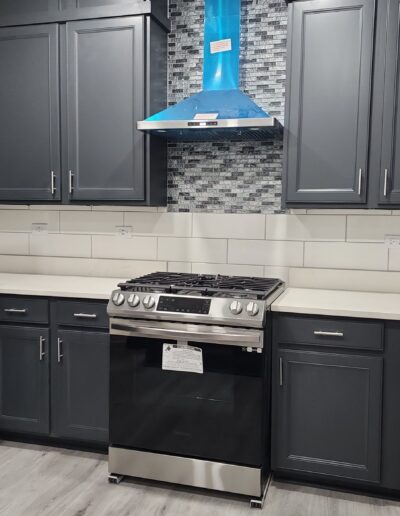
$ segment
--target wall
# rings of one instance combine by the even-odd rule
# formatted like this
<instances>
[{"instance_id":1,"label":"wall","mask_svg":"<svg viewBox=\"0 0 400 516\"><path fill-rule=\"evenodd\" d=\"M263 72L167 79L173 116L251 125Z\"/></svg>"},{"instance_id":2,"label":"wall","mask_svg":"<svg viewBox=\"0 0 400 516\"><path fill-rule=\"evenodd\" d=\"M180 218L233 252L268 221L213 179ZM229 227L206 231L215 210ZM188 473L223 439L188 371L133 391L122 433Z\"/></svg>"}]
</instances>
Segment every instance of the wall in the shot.
<instances>
[{"instance_id":1,"label":"wall","mask_svg":"<svg viewBox=\"0 0 400 516\"><path fill-rule=\"evenodd\" d=\"M383 241L386 234L398 234L400 226L400 212L377 212L315 211L276 215L244 214L169 213L160 211L108 208L66 210L20 207L20 209L0 209L0 272L23 272L49 274L104 276L126 278L158 270L262 276L280 276L294 286L382 291L399 291L400 279L400 250L387 249ZM116 226L125 224L132 227L131 238L116 235ZM48 224L48 233L31 232L31 224L40 222Z\"/></svg>"},{"instance_id":2,"label":"wall","mask_svg":"<svg viewBox=\"0 0 400 516\"><path fill-rule=\"evenodd\" d=\"M180 143L169 145L169 211L248 213L272 213L281 211L282 141L250 142L198 143L194 144ZM287 7L285 0L242 0L241 75L241 88L266 111L283 121L286 67ZM201 90L202 86L204 0L176 0L171 3L172 29L169 40L169 103L173 104Z\"/></svg>"}]
</instances>

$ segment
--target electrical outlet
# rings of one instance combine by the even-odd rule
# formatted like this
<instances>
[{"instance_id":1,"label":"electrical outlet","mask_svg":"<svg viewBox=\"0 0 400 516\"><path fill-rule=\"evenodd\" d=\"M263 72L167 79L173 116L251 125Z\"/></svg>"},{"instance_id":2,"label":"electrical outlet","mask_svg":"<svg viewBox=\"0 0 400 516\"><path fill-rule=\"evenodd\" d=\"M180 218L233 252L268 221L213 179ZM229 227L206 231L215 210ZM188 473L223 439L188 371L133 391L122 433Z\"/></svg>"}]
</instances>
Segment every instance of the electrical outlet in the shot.
<instances>
[{"instance_id":1,"label":"electrical outlet","mask_svg":"<svg viewBox=\"0 0 400 516\"><path fill-rule=\"evenodd\" d=\"M385 243L388 248L400 248L400 236L390 235L386 235L385 238Z\"/></svg>"},{"instance_id":2,"label":"electrical outlet","mask_svg":"<svg viewBox=\"0 0 400 516\"><path fill-rule=\"evenodd\" d=\"M132 238L133 228L132 226L116 226L116 232L118 237L127 238Z\"/></svg>"},{"instance_id":3,"label":"electrical outlet","mask_svg":"<svg viewBox=\"0 0 400 516\"><path fill-rule=\"evenodd\" d=\"M48 233L48 224L46 223L32 223L31 228L32 233Z\"/></svg>"}]
</instances>

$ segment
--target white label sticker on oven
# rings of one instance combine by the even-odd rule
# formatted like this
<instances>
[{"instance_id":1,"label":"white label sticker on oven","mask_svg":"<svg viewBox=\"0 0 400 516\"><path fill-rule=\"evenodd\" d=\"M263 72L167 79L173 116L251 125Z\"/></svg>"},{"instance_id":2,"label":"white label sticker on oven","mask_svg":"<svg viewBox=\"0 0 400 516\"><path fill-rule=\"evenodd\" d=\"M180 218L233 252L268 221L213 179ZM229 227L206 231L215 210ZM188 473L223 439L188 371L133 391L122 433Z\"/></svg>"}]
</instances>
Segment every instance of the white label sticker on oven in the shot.
<instances>
[{"instance_id":1,"label":"white label sticker on oven","mask_svg":"<svg viewBox=\"0 0 400 516\"><path fill-rule=\"evenodd\" d=\"M202 349L186 345L174 344L163 344L162 370L167 370L203 374L203 360Z\"/></svg>"},{"instance_id":2,"label":"white label sticker on oven","mask_svg":"<svg viewBox=\"0 0 400 516\"><path fill-rule=\"evenodd\" d=\"M225 39L211 42L210 45L210 53L213 54L224 52L227 52L232 50L232 41L229 37L229 39Z\"/></svg>"}]
</instances>

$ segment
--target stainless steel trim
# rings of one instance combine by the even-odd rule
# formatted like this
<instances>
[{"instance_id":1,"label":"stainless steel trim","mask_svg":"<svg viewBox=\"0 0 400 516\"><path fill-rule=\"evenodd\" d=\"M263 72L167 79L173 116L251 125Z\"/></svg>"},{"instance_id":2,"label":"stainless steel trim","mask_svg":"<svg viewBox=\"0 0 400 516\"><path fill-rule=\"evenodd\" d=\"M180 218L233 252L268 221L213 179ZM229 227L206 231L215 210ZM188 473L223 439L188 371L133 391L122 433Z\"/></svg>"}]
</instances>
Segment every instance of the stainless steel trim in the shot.
<instances>
[{"instance_id":1,"label":"stainless steel trim","mask_svg":"<svg viewBox=\"0 0 400 516\"><path fill-rule=\"evenodd\" d=\"M190 341L245 347L250 346L256 348L263 348L263 341L264 331L206 325L182 323L168 323L157 321L131 321L123 319L112 318L110 321L110 334L126 336L152 338L161 338L165 339Z\"/></svg>"},{"instance_id":2,"label":"stainless steel trim","mask_svg":"<svg viewBox=\"0 0 400 516\"><path fill-rule=\"evenodd\" d=\"M40 337L39 342L39 346L40 354L39 352L40 361L43 361L46 354L44 350L44 346L45 340L41 335Z\"/></svg>"},{"instance_id":3,"label":"stainless steel trim","mask_svg":"<svg viewBox=\"0 0 400 516\"><path fill-rule=\"evenodd\" d=\"M57 359L58 363L61 363L61 361L64 355L61 352L61 347L63 342L59 337L57 340Z\"/></svg>"},{"instance_id":4,"label":"stainless steel trim","mask_svg":"<svg viewBox=\"0 0 400 516\"><path fill-rule=\"evenodd\" d=\"M161 130L161 131L170 129L201 130L239 128L277 128L281 127L280 121L273 117L268 118L256 118L236 119L198 120L179 120L157 121L141 121L137 122L137 126L138 130ZM212 122L214 126L206 126L207 122ZM200 124L192 127L192 123Z\"/></svg>"},{"instance_id":5,"label":"stainless steel trim","mask_svg":"<svg viewBox=\"0 0 400 516\"><path fill-rule=\"evenodd\" d=\"M361 168L359 169L358 186L358 195L360 196L362 192L362 185L363 173L363 169Z\"/></svg>"},{"instance_id":6,"label":"stainless steel trim","mask_svg":"<svg viewBox=\"0 0 400 516\"><path fill-rule=\"evenodd\" d=\"M6 313L20 314L24 314L27 313L27 309L21 309L9 308L5 308L4 311Z\"/></svg>"},{"instance_id":7,"label":"stainless steel trim","mask_svg":"<svg viewBox=\"0 0 400 516\"><path fill-rule=\"evenodd\" d=\"M279 359L279 384L282 388L283 384L283 360L281 356Z\"/></svg>"},{"instance_id":8,"label":"stainless steel trim","mask_svg":"<svg viewBox=\"0 0 400 516\"><path fill-rule=\"evenodd\" d=\"M386 167L384 174L384 197L387 197L388 191L388 170Z\"/></svg>"},{"instance_id":9,"label":"stainless steel trim","mask_svg":"<svg viewBox=\"0 0 400 516\"><path fill-rule=\"evenodd\" d=\"M262 493L262 474L261 469L189 458L118 448L111 446L109 450L109 473L190 486L221 491L249 496L260 497Z\"/></svg>"},{"instance_id":10,"label":"stainless steel trim","mask_svg":"<svg viewBox=\"0 0 400 516\"><path fill-rule=\"evenodd\" d=\"M75 318L90 319L95 319L97 318L97 314L78 313L77 313L75 313L73 314Z\"/></svg>"},{"instance_id":11,"label":"stainless steel trim","mask_svg":"<svg viewBox=\"0 0 400 516\"><path fill-rule=\"evenodd\" d=\"M73 181L74 173L73 175L72 170L69 170L69 194L72 194L73 192Z\"/></svg>"},{"instance_id":12,"label":"stainless steel trim","mask_svg":"<svg viewBox=\"0 0 400 516\"><path fill-rule=\"evenodd\" d=\"M56 193L56 177L54 171L51 171L51 194L54 196Z\"/></svg>"},{"instance_id":13,"label":"stainless steel trim","mask_svg":"<svg viewBox=\"0 0 400 516\"><path fill-rule=\"evenodd\" d=\"M341 338L344 337L344 333L343 332L339 332L321 331L314 331L314 335L317 336L324 336L337 337Z\"/></svg>"}]
</instances>

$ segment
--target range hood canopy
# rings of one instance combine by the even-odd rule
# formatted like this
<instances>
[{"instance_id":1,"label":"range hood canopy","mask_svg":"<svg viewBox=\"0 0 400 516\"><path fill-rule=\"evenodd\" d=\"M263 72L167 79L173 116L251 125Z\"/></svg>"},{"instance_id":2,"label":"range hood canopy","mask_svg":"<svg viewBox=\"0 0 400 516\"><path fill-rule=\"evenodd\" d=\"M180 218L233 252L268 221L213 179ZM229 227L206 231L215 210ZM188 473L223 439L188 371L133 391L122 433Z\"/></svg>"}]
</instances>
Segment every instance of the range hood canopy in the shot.
<instances>
[{"instance_id":1,"label":"range hood canopy","mask_svg":"<svg viewBox=\"0 0 400 516\"><path fill-rule=\"evenodd\" d=\"M203 77L203 91L188 98L169 108L138 123L139 130L176 140L187 141L243 140L261 140L282 136L282 127L279 121L264 111L239 89L240 29L240 14L241 0L205 0L204 58Z\"/></svg>"}]
</instances>

